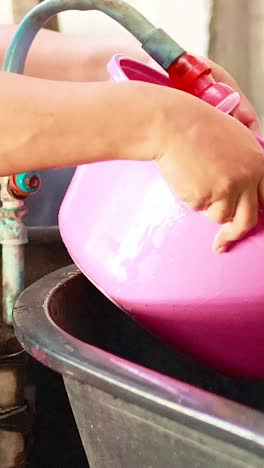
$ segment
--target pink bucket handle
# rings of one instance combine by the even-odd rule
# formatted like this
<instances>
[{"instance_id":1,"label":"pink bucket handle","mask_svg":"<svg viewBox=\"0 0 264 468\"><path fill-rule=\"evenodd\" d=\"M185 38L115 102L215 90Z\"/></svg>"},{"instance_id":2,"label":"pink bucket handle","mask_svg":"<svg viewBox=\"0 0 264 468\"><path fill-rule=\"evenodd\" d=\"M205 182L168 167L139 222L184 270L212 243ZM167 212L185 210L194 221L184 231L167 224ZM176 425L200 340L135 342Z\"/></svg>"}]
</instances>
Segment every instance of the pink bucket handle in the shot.
<instances>
[{"instance_id":1,"label":"pink bucket handle","mask_svg":"<svg viewBox=\"0 0 264 468\"><path fill-rule=\"evenodd\" d=\"M107 66L107 70L112 81L119 82L131 80L143 81L169 87L174 88L174 87L168 76L156 70L149 66L144 64L139 61L134 60L118 54L112 57ZM258 135L254 134L257 140L264 150L264 138ZM239 104L238 93L234 93L235 106ZM230 110L228 106L221 108L225 112L229 113ZM231 111L233 106L231 104Z\"/></svg>"},{"instance_id":2,"label":"pink bucket handle","mask_svg":"<svg viewBox=\"0 0 264 468\"><path fill-rule=\"evenodd\" d=\"M174 88L172 83L167 75L156 70L151 67L140 62L120 55L114 55L107 65L107 69L111 80L116 82L127 81L131 80L142 81Z\"/></svg>"}]
</instances>

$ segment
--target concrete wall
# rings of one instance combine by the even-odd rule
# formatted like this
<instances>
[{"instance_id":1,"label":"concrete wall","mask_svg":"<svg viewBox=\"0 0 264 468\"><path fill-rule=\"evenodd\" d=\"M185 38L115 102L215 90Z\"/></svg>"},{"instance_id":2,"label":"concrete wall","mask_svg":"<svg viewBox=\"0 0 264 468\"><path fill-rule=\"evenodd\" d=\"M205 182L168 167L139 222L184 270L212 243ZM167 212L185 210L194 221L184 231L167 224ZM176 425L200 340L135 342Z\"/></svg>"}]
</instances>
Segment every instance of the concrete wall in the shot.
<instances>
[{"instance_id":1,"label":"concrete wall","mask_svg":"<svg viewBox=\"0 0 264 468\"><path fill-rule=\"evenodd\" d=\"M192 52L198 54L204 54L207 52L209 35L208 30L208 26L211 0L126 0L137 8L158 26L164 28L167 32L173 36L186 48ZM60 15L60 19L61 29L66 32L79 33L84 33L88 30L96 34L100 34L100 31L104 31L110 36L118 31L123 29L105 16L97 12L67 12ZM0 23L8 23L12 22L12 15L11 2L19 2L22 0L0 0Z\"/></svg>"}]
</instances>

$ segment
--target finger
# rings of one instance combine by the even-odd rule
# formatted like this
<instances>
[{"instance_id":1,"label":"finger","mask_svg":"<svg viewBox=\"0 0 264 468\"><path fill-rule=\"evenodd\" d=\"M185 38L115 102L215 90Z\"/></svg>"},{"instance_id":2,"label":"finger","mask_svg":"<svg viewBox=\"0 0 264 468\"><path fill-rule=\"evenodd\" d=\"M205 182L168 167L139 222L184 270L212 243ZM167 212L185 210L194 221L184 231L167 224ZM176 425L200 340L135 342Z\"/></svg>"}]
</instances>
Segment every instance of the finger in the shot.
<instances>
[{"instance_id":1,"label":"finger","mask_svg":"<svg viewBox=\"0 0 264 468\"><path fill-rule=\"evenodd\" d=\"M253 132L257 134L257 135L261 135L261 128L259 120L255 111L251 104L244 98L241 102L240 104L233 113L232 115L243 124Z\"/></svg>"},{"instance_id":2,"label":"finger","mask_svg":"<svg viewBox=\"0 0 264 468\"><path fill-rule=\"evenodd\" d=\"M240 94L240 103L232 115L236 118L242 123L247 126L250 130L259 135L262 133L261 126L256 112L254 108L248 99L242 91L235 79L223 68L219 65L207 59L206 58L206 62L210 66L212 70L212 74L215 81L222 82L226 84L232 88Z\"/></svg>"},{"instance_id":3,"label":"finger","mask_svg":"<svg viewBox=\"0 0 264 468\"><path fill-rule=\"evenodd\" d=\"M215 202L205 211L203 211L203 213L207 218L216 223L221 224L225 223L232 220L235 212L237 201L237 197L234 196L232 199L226 199Z\"/></svg>"},{"instance_id":4,"label":"finger","mask_svg":"<svg viewBox=\"0 0 264 468\"><path fill-rule=\"evenodd\" d=\"M264 177L263 177L260 182L259 184L258 191L259 203L262 208L264 208Z\"/></svg>"},{"instance_id":5,"label":"finger","mask_svg":"<svg viewBox=\"0 0 264 468\"><path fill-rule=\"evenodd\" d=\"M220 230L216 236L213 244L213 248L214 252L219 253L225 252L231 243L240 239L244 236L254 227L255 227L258 221L258 195L254 186L254 188L243 193L240 198L238 202L235 214L233 221L226 223Z\"/></svg>"},{"instance_id":6,"label":"finger","mask_svg":"<svg viewBox=\"0 0 264 468\"><path fill-rule=\"evenodd\" d=\"M255 118L257 119L249 121L248 127L252 132L259 136L262 136L262 129L258 117Z\"/></svg>"},{"instance_id":7,"label":"finger","mask_svg":"<svg viewBox=\"0 0 264 468\"><path fill-rule=\"evenodd\" d=\"M229 72L228 72L222 67L214 62L210 61L212 60L207 60L207 62L211 68L213 77L217 82L222 82L226 84L232 88L236 91L237 91L242 97L243 93L237 82L232 76Z\"/></svg>"},{"instance_id":8,"label":"finger","mask_svg":"<svg viewBox=\"0 0 264 468\"><path fill-rule=\"evenodd\" d=\"M209 194L205 196L199 196L199 194L194 194L181 193L178 191L176 191L178 197L180 198L184 205L185 205L189 208L194 211L198 211L203 212L207 210L210 206L212 202L211 199L211 195Z\"/></svg>"}]
</instances>

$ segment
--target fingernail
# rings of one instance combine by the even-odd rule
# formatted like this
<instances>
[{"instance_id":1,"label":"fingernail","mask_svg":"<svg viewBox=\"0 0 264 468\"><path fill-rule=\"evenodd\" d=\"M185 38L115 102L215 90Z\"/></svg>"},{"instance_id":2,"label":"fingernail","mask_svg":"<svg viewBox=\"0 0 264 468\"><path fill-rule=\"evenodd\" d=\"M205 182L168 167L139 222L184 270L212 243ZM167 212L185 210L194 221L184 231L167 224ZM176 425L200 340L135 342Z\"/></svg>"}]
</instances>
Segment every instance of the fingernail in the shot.
<instances>
[{"instance_id":1,"label":"fingernail","mask_svg":"<svg viewBox=\"0 0 264 468\"><path fill-rule=\"evenodd\" d=\"M219 254L226 252L227 248L228 247L222 246L218 246L213 248L214 252L214 253Z\"/></svg>"}]
</instances>

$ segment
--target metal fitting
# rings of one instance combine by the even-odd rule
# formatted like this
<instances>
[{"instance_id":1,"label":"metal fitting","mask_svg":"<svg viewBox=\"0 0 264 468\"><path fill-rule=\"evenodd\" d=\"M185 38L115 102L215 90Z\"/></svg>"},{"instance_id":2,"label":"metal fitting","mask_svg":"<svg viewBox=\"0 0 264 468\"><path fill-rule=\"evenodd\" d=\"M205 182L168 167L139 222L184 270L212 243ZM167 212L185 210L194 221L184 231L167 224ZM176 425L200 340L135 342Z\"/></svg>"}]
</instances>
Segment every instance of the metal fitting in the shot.
<instances>
[{"instance_id":1,"label":"metal fitting","mask_svg":"<svg viewBox=\"0 0 264 468\"><path fill-rule=\"evenodd\" d=\"M32 195L38 192L41 186L41 181L39 175L35 172L29 172L11 176L9 177L8 186L8 192L14 197L18 199L24 199L31 195Z\"/></svg>"}]
</instances>

